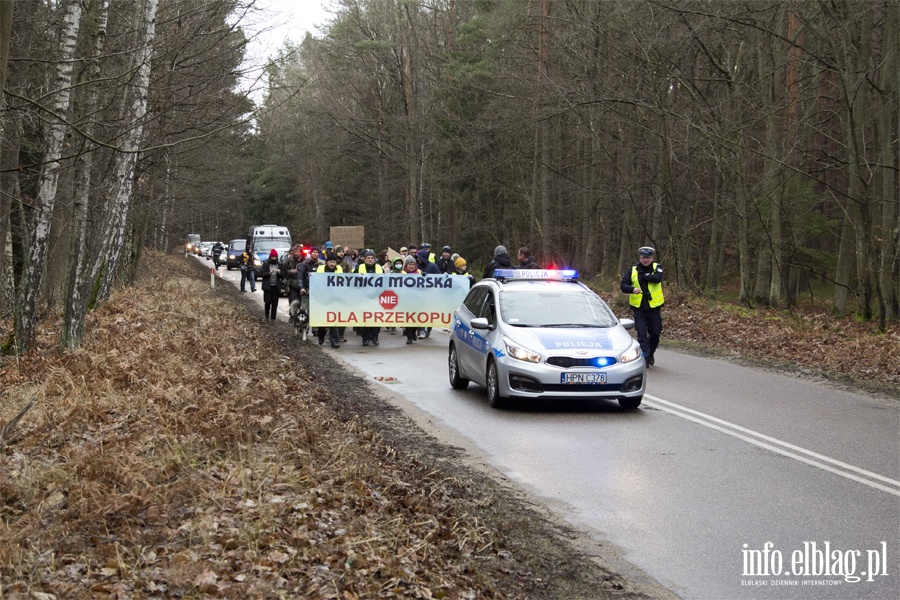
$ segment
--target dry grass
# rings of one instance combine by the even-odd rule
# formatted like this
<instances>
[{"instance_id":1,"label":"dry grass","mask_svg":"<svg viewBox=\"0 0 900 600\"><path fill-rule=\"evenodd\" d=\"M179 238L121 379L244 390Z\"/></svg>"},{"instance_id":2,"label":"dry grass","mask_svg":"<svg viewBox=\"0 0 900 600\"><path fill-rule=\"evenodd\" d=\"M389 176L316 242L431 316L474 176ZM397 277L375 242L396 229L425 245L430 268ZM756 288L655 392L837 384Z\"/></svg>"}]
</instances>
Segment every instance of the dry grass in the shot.
<instances>
[{"instance_id":1,"label":"dry grass","mask_svg":"<svg viewBox=\"0 0 900 600\"><path fill-rule=\"evenodd\" d=\"M111 595L115 597L169 596L358 598L411 597L485 598L503 596L492 577L479 567L479 555L496 552L494 537L467 511L461 485L394 451L360 420L340 421L328 406L329 394L308 364L293 363L254 332L259 328L234 301L224 303L181 261L158 257L140 285L117 294L90 317L88 340L81 350L59 357L53 332L42 331L37 349L22 359L3 358L0 426L33 397L38 402L13 431L0 465L0 598L16 598L44 592L61 598ZM233 308L232 319L203 308L215 305Z\"/></svg>"}]
</instances>

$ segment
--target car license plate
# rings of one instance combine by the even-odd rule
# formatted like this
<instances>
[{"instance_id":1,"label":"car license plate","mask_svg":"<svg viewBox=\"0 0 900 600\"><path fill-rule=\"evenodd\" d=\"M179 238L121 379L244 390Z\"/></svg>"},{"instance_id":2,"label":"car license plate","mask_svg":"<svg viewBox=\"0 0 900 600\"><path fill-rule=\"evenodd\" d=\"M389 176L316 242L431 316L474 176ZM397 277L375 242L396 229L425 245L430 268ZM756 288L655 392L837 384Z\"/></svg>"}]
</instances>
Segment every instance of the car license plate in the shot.
<instances>
[{"instance_id":1,"label":"car license plate","mask_svg":"<svg viewBox=\"0 0 900 600\"><path fill-rule=\"evenodd\" d=\"M564 384L605 384L607 379L605 372L595 373L563 373L561 376L561 382Z\"/></svg>"}]
</instances>

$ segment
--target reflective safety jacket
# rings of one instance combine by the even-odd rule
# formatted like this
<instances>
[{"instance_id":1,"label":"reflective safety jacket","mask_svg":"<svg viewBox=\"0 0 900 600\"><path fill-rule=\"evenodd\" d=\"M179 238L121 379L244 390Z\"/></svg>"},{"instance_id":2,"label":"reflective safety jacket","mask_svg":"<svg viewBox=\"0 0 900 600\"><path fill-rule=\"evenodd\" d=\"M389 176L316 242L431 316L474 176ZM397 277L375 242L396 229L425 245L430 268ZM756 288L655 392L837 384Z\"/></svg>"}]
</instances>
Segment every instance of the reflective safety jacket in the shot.
<instances>
[{"instance_id":1,"label":"reflective safety jacket","mask_svg":"<svg viewBox=\"0 0 900 600\"><path fill-rule=\"evenodd\" d=\"M376 263L372 266L372 270L370 272L367 268L367 265L363 262L358 266L357 271L358 274L367 274L372 273L383 274L384 272L382 266Z\"/></svg>"},{"instance_id":2,"label":"reflective safety jacket","mask_svg":"<svg viewBox=\"0 0 900 600\"><path fill-rule=\"evenodd\" d=\"M320 273L343 273L341 266L336 266L334 270L327 269L327 265L322 264L317 267L315 272Z\"/></svg>"},{"instance_id":3,"label":"reflective safety jacket","mask_svg":"<svg viewBox=\"0 0 900 600\"><path fill-rule=\"evenodd\" d=\"M629 294L629 300L630 305L635 308L641 308L642 302L649 292L649 297L648 304L649 308L656 308L660 306L664 303L664 297L661 284L663 271L659 263L655 262L651 265L650 269L643 273L644 277L644 287L639 279L639 265L633 265L631 271L631 284L633 288L640 289L646 293L640 294Z\"/></svg>"}]
</instances>

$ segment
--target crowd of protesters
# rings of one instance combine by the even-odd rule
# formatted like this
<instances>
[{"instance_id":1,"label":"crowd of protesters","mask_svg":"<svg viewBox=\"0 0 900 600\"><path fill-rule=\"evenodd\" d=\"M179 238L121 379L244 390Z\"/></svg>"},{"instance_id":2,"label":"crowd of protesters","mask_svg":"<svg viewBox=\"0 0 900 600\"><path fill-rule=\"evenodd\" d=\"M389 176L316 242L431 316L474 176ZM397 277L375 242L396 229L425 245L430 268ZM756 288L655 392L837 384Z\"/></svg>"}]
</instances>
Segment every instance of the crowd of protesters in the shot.
<instances>
[{"instance_id":1,"label":"crowd of protesters","mask_svg":"<svg viewBox=\"0 0 900 600\"><path fill-rule=\"evenodd\" d=\"M309 287L310 275L315 272L340 273L398 273L432 275L446 274L468 278L469 288L476 282L475 277L468 271L468 261L446 245L436 253L428 242L403 246L398 251L384 250L377 253L370 249L358 249L334 244L327 240L320 248L316 246L305 248L298 243L280 257L273 248L261 271L266 323L274 323L280 294L288 296L292 323L302 314L309 315ZM519 268L536 269L540 268L527 247L520 248L517 253L518 263L513 263L505 247L501 245L495 248L492 258L484 270L483 277L492 277L496 268ZM333 348L347 341L344 327L320 327L316 333L319 344L324 344L326 336ZM245 291L245 283L249 281L251 293L255 291L252 250L248 247L242 259L241 291ZM362 339L362 346L379 346L380 327L359 327L354 330ZM432 328L407 327L402 330L408 344L429 337ZM396 328L389 328L391 335L396 333Z\"/></svg>"}]
</instances>

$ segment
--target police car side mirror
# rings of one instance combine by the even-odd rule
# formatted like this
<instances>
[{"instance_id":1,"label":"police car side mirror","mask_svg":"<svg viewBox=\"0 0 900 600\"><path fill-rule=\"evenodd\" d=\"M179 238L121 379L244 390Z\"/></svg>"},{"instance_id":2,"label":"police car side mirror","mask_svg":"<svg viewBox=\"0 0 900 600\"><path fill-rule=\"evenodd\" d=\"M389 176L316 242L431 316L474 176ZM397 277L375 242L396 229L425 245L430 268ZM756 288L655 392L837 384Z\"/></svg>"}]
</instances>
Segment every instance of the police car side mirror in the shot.
<instances>
[{"instance_id":1,"label":"police car side mirror","mask_svg":"<svg viewBox=\"0 0 900 600\"><path fill-rule=\"evenodd\" d=\"M492 328L487 318L476 318L471 321L471 326L473 329L484 330L491 330Z\"/></svg>"},{"instance_id":2,"label":"police car side mirror","mask_svg":"<svg viewBox=\"0 0 900 600\"><path fill-rule=\"evenodd\" d=\"M620 319L619 321L622 326L626 329L628 330L633 329L635 324L633 319L629 319L625 318L627 319Z\"/></svg>"}]
</instances>

